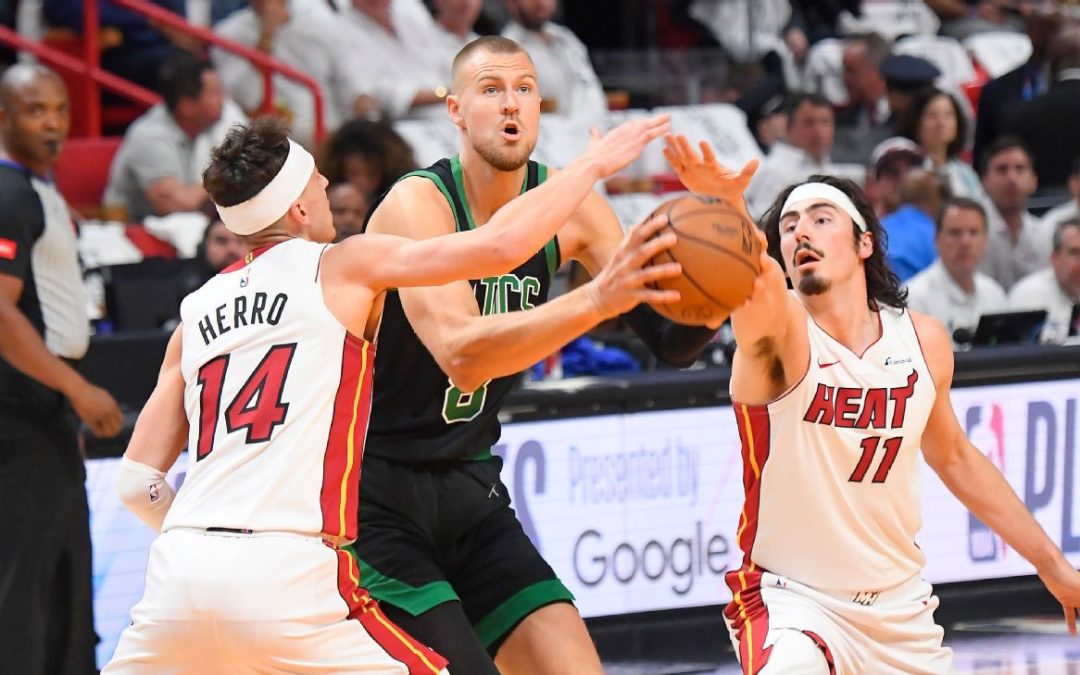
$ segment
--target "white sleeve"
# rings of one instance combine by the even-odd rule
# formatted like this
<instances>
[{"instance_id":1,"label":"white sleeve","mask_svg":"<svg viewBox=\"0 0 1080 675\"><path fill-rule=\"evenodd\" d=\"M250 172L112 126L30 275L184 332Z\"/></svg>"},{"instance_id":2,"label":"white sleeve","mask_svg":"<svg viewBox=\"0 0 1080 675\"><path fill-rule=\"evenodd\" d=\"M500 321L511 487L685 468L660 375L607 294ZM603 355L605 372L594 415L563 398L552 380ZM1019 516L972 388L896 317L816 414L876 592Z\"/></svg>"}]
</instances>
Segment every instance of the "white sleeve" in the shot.
<instances>
[{"instance_id":1,"label":"white sleeve","mask_svg":"<svg viewBox=\"0 0 1080 675\"><path fill-rule=\"evenodd\" d=\"M125 456L121 460L121 465L117 477L116 490L121 502L141 520L157 532L161 531L163 521L176 494L165 478L165 472L129 459Z\"/></svg>"},{"instance_id":2,"label":"white sleeve","mask_svg":"<svg viewBox=\"0 0 1080 675\"><path fill-rule=\"evenodd\" d=\"M259 70L253 67L247 59L219 48L211 48L212 60L224 86L230 97L246 110L254 110L263 102L263 79ZM215 33L223 37L245 45L254 48L258 40L258 20L250 9L242 10L220 22L215 28ZM252 16L246 16L249 11Z\"/></svg>"}]
</instances>

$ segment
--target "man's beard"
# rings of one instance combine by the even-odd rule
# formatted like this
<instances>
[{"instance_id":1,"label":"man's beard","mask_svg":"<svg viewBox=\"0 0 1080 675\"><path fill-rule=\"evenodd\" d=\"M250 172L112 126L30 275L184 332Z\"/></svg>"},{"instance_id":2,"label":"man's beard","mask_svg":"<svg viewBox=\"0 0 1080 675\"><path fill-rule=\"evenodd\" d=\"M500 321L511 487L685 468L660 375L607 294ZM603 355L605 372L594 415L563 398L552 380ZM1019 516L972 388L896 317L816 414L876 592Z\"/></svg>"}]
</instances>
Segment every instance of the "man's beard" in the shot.
<instances>
[{"instance_id":1,"label":"man's beard","mask_svg":"<svg viewBox=\"0 0 1080 675\"><path fill-rule=\"evenodd\" d=\"M831 283L816 276L812 272L799 280L798 288L800 293L804 295L810 296L823 294L830 289Z\"/></svg>"},{"instance_id":2,"label":"man's beard","mask_svg":"<svg viewBox=\"0 0 1080 675\"><path fill-rule=\"evenodd\" d=\"M522 152L512 148L479 147L473 146L476 151L489 165L498 170L507 172L516 170L525 165L534 147L529 147Z\"/></svg>"},{"instance_id":3,"label":"man's beard","mask_svg":"<svg viewBox=\"0 0 1080 675\"><path fill-rule=\"evenodd\" d=\"M545 19L540 19L532 15L528 15L525 13L519 13L517 19L519 24L528 31L539 32L548 21Z\"/></svg>"}]
</instances>

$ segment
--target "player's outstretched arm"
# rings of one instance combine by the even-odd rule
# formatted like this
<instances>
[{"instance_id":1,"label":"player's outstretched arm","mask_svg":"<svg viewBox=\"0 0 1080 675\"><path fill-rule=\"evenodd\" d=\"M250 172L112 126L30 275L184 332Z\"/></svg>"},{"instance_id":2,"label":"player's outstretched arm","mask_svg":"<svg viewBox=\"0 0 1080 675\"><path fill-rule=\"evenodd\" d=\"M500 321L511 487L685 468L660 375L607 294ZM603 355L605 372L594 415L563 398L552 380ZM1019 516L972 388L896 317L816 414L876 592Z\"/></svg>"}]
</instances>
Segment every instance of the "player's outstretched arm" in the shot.
<instances>
[{"instance_id":1,"label":"player's outstretched arm","mask_svg":"<svg viewBox=\"0 0 1080 675\"><path fill-rule=\"evenodd\" d=\"M912 311L913 321L936 387L937 396L922 439L922 449L927 462L950 491L976 516L1003 538L1005 542L1033 565L1048 589L1062 604L1070 633L1076 635L1076 611L1080 606L1080 574L1075 570L1033 517L1000 472L983 453L969 441L955 416L950 397L954 364L951 340L938 320Z\"/></svg>"},{"instance_id":2,"label":"player's outstretched arm","mask_svg":"<svg viewBox=\"0 0 1080 675\"><path fill-rule=\"evenodd\" d=\"M768 254L764 234L757 232L761 240L760 271L749 299L731 314L732 328L737 347L732 368L731 389L732 398L742 403L751 404L764 403L775 398L801 377L807 364L809 350L805 332L805 311L798 299L788 291L785 276L779 264Z\"/></svg>"},{"instance_id":3,"label":"player's outstretched arm","mask_svg":"<svg viewBox=\"0 0 1080 675\"><path fill-rule=\"evenodd\" d=\"M678 302L678 292L650 289L650 282L679 275L682 269L675 263L642 268L646 262L675 243L674 233L661 233L667 221L660 217L634 228L618 244L608 264L592 281L533 309L481 316L468 283L457 283L435 288L401 289L400 296L403 308L414 330L452 382L463 391L471 392L491 379L519 372L552 353L604 320L625 312L642 302Z\"/></svg>"},{"instance_id":4,"label":"player's outstretched arm","mask_svg":"<svg viewBox=\"0 0 1080 675\"><path fill-rule=\"evenodd\" d=\"M442 237L415 241L392 237L364 236L351 238L338 247L355 254L357 259L354 268L362 281L375 290L398 287L439 285L460 279L470 279L501 274L517 266L536 253L566 222L591 192L594 183L615 173L631 163L649 142L667 131L669 124L667 114L644 119L626 122L592 143L586 152L543 184L506 204L483 227Z\"/></svg>"},{"instance_id":5,"label":"player's outstretched arm","mask_svg":"<svg viewBox=\"0 0 1080 675\"><path fill-rule=\"evenodd\" d=\"M182 324L170 338L156 386L139 416L123 458L116 488L122 503L152 529L159 531L173 497L173 490L165 480L165 474L172 466L187 442L189 426L184 406L184 382L181 372Z\"/></svg>"},{"instance_id":6,"label":"player's outstretched arm","mask_svg":"<svg viewBox=\"0 0 1080 675\"><path fill-rule=\"evenodd\" d=\"M705 141L699 142L700 154L693 149L686 137L680 134L670 134L665 136L665 157L686 188L695 193L721 199L741 209L748 219L753 221L746 209L744 194L760 162L755 159L749 161L738 173L719 163L709 143Z\"/></svg>"}]
</instances>

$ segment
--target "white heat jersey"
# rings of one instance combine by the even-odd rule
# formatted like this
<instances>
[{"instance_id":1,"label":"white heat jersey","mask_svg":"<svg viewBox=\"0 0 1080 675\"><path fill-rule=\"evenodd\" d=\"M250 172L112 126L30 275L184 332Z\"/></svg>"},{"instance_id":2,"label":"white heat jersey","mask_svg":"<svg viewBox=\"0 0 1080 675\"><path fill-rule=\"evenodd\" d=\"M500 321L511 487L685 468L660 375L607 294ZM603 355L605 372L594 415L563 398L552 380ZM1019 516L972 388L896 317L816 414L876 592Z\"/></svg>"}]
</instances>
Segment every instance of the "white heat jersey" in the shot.
<instances>
[{"instance_id":1,"label":"white heat jersey","mask_svg":"<svg viewBox=\"0 0 1080 675\"><path fill-rule=\"evenodd\" d=\"M882 335L861 357L836 341L807 317L810 361L806 376L782 397L763 406L734 405L742 444L746 499L738 530L738 542L745 555L743 570L728 575L733 594L746 589L747 577L764 570L827 592L877 591L892 588L918 574L925 560L914 539L921 526L920 473L920 440L937 395L908 312L887 308L879 312Z\"/></svg>"},{"instance_id":2,"label":"white heat jersey","mask_svg":"<svg viewBox=\"0 0 1080 675\"><path fill-rule=\"evenodd\" d=\"M185 382L185 407L190 423L188 474L164 522L164 530L179 527L291 532L321 536L339 545L355 539L360 467L369 414L375 345L349 334L324 304L318 272L325 245L296 239L258 250L225 270L182 301L182 372Z\"/></svg>"}]
</instances>

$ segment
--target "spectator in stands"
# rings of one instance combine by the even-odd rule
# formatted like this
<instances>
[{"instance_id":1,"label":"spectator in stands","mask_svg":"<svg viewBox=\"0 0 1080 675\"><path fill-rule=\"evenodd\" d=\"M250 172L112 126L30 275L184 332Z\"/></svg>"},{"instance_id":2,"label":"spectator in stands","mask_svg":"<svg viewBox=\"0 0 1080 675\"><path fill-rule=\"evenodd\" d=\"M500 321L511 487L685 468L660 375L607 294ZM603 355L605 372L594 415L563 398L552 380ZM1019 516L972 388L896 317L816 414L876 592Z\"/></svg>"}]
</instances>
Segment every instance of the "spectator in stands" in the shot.
<instances>
[{"instance_id":1,"label":"spectator in stands","mask_svg":"<svg viewBox=\"0 0 1080 675\"><path fill-rule=\"evenodd\" d=\"M1001 134L1002 115L1012 106L1045 93L1049 83L1046 75L1047 47L1063 21L1062 13L1052 4L1024 2L1018 6L1022 12L1027 33L1032 45L1032 52L1027 62L1007 73L987 83L980 92L974 144L974 157L976 162L980 162L988 145Z\"/></svg>"},{"instance_id":2,"label":"spectator in stands","mask_svg":"<svg viewBox=\"0 0 1080 675\"><path fill-rule=\"evenodd\" d=\"M202 241L197 250L197 257L203 261L208 271L215 275L244 256L244 247L237 235L227 229L218 217L213 217L207 227Z\"/></svg>"},{"instance_id":3,"label":"spectator in stands","mask_svg":"<svg viewBox=\"0 0 1080 675\"><path fill-rule=\"evenodd\" d=\"M829 159L834 135L834 111L827 100L815 94L797 94L790 100L787 110L787 141L777 141L754 175L745 195L750 213L755 218L760 218L782 190L789 185L804 181L810 175L835 173Z\"/></svg>"},{"instance_id":4,"label":"spectator in stands","mask_svg":"<svg viewBox=\"0 0 1080 675\"><path fill-rule=\"evenodd\" d=\"M1068 178L1067 186L1069 199L1045 212L1042 217L1044 229L1049 232L1053 232L1057 225L1064 220L1080 218L1080 155L1075 160Z\"/></svg>"},{"instance_id":5,"label":"spectator in stands","mask_svg":"<svg viewBox=\"0 0 1080 675\"><path fill-rule=\"evenodd\" d=\"M987 215L983 206L976 201L964 198L953 198L945 202L936 223L935 243L938 259L928 267L911 278L908 284L908 303L913 309L932 315L943 323L954 339L954 345L970 342L963 334L972 335L981 315L1007 311L1006 293L994 280L977 271L987 246Z\"/></svg>"},{"instance_id":6,"label":"spectator in stands","mask_svg":"<svg viewBox=\"0 0 1080 675\"><path fill-rule=\"evenodd\" d=\"M324 122L327 130L332 130L344 119L352 115L364 116L377 111L378 105L372 97L364 93L366 83L352 61L352 46L345 43L339 22L323 0L251 0L250 7L233 13L215 26L215 32L221 36L266 53L310 76L320 88L324 104ZM210 51L227 92L249 115L260 109L264 101L263 80L259 70L243 57L216 48ZM306 86L276 74L273 79L274 109L291 124L292 138L310 147L315 141L314 99Z\"/></svg>"},{"instance_id":7,"label":"spectator in stands","mask_svg":"<svg viewBox=\"0 0 1080 675\"><path fill-rule=\"evenodd\" d=\"M996 31L1021 32L1024 27L1021 17L1013 11L1013 3L999 0L925 0L926 4L937 14L941 21L941 34L961 41L978 33Z\"/></svg>"},{"instance_id":8,"label":"spectator in stands","mask_svg":"<svg viewBox=\"0 0 1080 675\"><path fill-rule=\"evenodd\" d=\"M900 120L904 119L911 107L912 103L933 86L941 72L935 65L925 59L906 54L889 55L882 64L881 71L886 83L886 93L890 110L890 125L895 129L898 125Z\"/></svg>"},{"instance_id":9,"label":"spectator in stands","mask_svg":"<svg viewBox=\"0 0 1080 675\"><path fill-rule=\"evenodd\" d=\"M327 141L322 149L319 165L320 170L330 184L348 182L354 185L368 203L387 190L401 176L417 168L411 147L388 123L365 120L351 120L340 127Z\"/></svg>"},{"instance_id":10,"label":"spectator in stands","mask_svg":"<svg viewBox=\"0 0 1080 675\"><path fill-rule=\"evenodd\" d=\"M921 148L911 140L901 137L892 137L877 145L871 154L871 162L869 170L867 193L877 215L881 218L898 210L902 204L901 183L909 171L922 166L924 159Z\"/></svg>"},{"instance_id":11,"label":"spectator in stands","mask_svg":"<svg viewBox=\"0 0 1080 675\"><path fill-rule=\"evenodd\" d=\"M887 238L886 257L892 269L902 282L907 280L933 263L937 256L934 242L937 228L934 220L940 212L942 205L949 195L940 177L934 172L923 169L915 169L908 172L900 182L902 206L881 221Z\"/></svg>"},{"instance_id":12,"label":"spectator in stands","mask_svg":"<svg viewBox=\"0 0 1080 675\"><path fill-rule=\"evenodd\" d=\"M430 46L441 52L433 56L436 63L445 63L445 82L450 83L449 71L454 58L460 49L479 36L473 29L483 6L482 0L433 0L436 25L436 34L439 39L437 44Z\"/></svg>"},{"instance_id":13,"label":"spectator in stands","mask_svg":"<svg viewBox=\"0 0 1080 675\"><path fill-rule=\"evenodd\" d=\"M1014 137L1001 137L988 147L982 169L982 182L992 204L989 216L989 242L981 271L993 278L1007 290L1019 279L1048 265L1051 248L1052 230L1047 230L1042 221L1027 210L1027 202L1039 184L1032 166L1031 155L1021 141Z\"/></svg>"},{"instance_id":14,"label":"spectator in stands","mask_svg":"<svg viewBox=\"0 0 1080 675\"><path fill-rule=\"evenodd\" d=\"M972 198L986 204L988 201L978 176L972 167L959 158L964 146L967 130L967 120L953 95L932 87L914 100L907 116L901 123L901 134L920 144L926 156L928 167L933 169L941 175L952 196Z\"/></svg>"},{"instance_id":15,"label":"spectator in stands","mask_svg":"<svg viewBox=\"0 0 1080 675\"><path fill-rule=\"evenodd\" d=\"M1010 309L1016 311L1031 309L1046 309L1048 313L1045 327L1041 335L1041 341L1051 343L1059 343L1069 336L1071 323L1075 335L1076 307L1080 300L1080 219L1062 221L1053 232L1050 267L1033 273L1019 281L1011 290L1008 297Z\"/></svg>"},{"instance_id":16,"label":"spectator in stands","mask_svg":"<svg viewBox=\"0 0 1080 675\"><path fill-rule=\"evenodd\" d=\"M1001 121L1001 133L1016 135L1023 139L1032 152L1036 171L1042 184L1049 187L1065 187L1075 157L1080 155L1080 133L1075 132L1076 121L1080 118L1080 25L1066 25L1054 37L1048 49L1051 83L1046 93L1012 107L1003 114Z\"/></svg>"},{"instance_id":17,"label":"spectator in stands","mask_svg":"<svg viewBox=\"0 0 1080 675\"><path fill-rule=\"evenodd\" d=\"M755 62L777 49L792 19L792 8L789 0L726 0L722 3L711 0L691 0L688 9L689 16L708 28L712 34L734 61L741 63ZM801 38L805 43L806 37L804 33Z\"/></svg>"},{"instance_id":18,"label":"spectator in stands","mask_svg":"<svg viewBox=\"0 0 1080 675\"><path fill-rule=\"evenodd\" d=\"M194 259L189 261L191 265L184 267L177 280L179 290L177 297L181 299L199 288L222 270L243 257L244 247L238 236L226 228L218 216L215 208L211 205L206 210L209 222L204 231L202 239L196 248ZM179 317L179 304L175 308L175 317Z\"/></svg>"},{"instance_id":19,"label":"spectator in stands","mask_svg":"<svg viewBox=\"0 0 1080 675\"><path fill-rule=\"evenodd\" d=\"M880 71L881 66L889 54L889 44L878 35L870 33L851 37L842 54L842 80L848 95L847 103L836 113L836 147L833 158L837 161L864 163L872 148L887 137L894 135L890 128L890 112L886 95L886 82Z\"/></svg>"},{"instance_id":20,"label":"spectator in stands","mask_svg":"<svg viewBox=\"0 0 1080 675\"><path fill-rule=\"evenodd\" d=\"M76 416L98 437L114 437L123 425L123 414L110 394L86 381L74 367L89 345L88 301L83 283L70 211L54 184L47 178L67 136L70 122L67 91L57 74L42 66L21 64L9 67L0 78L0 208L5 216L0 219L0 514L0 637L0 670L6 673L96 673L91 583L91 542L83 463Z\"/></svg>"},{"instance_id":21,"label":"spectator in stands","mask_svg":"<svg viewBox=\"0 0 1080 675\"><path fill-rule=\"evenodd\" d=\"M105 212L119 219L138 222L151 215L162 216L177 212L200 211L208 200L202 185L201 175L210 149L222 140L231 124L245 121L243 114L230 102L231 110L223 121L225 96L218 73L209 61L185 51L176 51L163 64L159 78L163 102L154 106L130 126L111 166L109 180L103 198Z\"/></svg>"},{"instance_id":22,"label":"spectator in stands","mask_svg":"<svg viewBox=\"0 0 1080 675\"><path fill-rule=\"evenodd\" d=\"M543 100L542 110L556 113L589 125L600 124L607 109L606 99L599 80L591 64L586 48L569 29L551 21L557 7L557 0L504 0L511 21L503 28L502 35L517 42L529 53L539 75L539 92Z\"/></svg>"},{"instance_id":23,"label":"spectator in stands","mask_svg":"<svg viewBox=\"0 0 1080 675\"><path fill-rule=\"evenodd\" d=\"M419 0L342 0L340 15L344 20L338 26L350 48L350 67L362 77L364 91L374 98L382 112L391 118L412 117L426 117L443 120L445 116L445 100L450 84L448 80L448 64L438 60L445 57L445 52L432 50L440 44L437 27L430 13Z\"/></svg>"},{"instance_id":24,"label":"spectator in stands","mask_svg":"<svg viewBox=\"0 0 1080 675\"><path fill-rule=\"evenodd\" d=\"M178 46L192 46L182 36L158 30L154 23L142 15L108 2L101 2L99 12L101 65L105 70L152 90L157 90L159 72L163 63ZM39 4L44 22L49 28L66 30L76 35L82 35L85 0L41 0ZM150 0L151 4L164 8L180 16L184 16L185 0ZM176 38L183 45L172 43L171 38Z\"/></svg>"},{"instance_id":25,"label":"spectator in stands","mask_svg":"<svg viewBox=\"0 0 1080 675\"><path fill-rule=\"evenodd\" d=\"M340 182L329 186L327 191L334 227L337 233L335 241L339 241L354 234L362 233L365 219L370 203L366 198L351 182Z\"/></svg>"}]
</instances>

